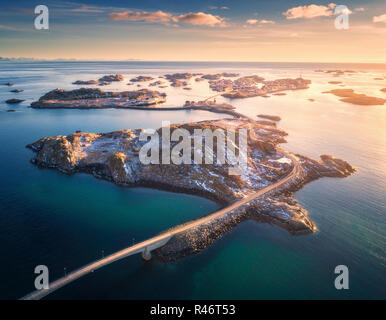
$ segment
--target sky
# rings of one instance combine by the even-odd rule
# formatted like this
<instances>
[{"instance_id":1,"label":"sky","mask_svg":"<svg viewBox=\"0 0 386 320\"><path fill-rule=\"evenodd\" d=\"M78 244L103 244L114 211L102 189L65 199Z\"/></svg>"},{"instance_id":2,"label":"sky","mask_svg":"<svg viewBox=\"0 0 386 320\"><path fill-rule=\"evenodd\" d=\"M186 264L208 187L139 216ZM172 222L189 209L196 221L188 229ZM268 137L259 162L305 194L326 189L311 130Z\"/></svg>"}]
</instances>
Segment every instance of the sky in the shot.
<instances>
[{"instance_id":1,"label":"sky","mask_svg":"<svg viewBox=\"0 0 386 320\"><path fill-rule=\"evenodd\" d=\"M386 63L386 0L347 0L343 3L330 1L299 0L204 0L184 1L180 0L102 1L98 0L68 1L12 1L2 0L0 4L0 57L24 57L40 59L119 60L135 59L157 61L255 61L302 62L363 62ZM35 7L41 4L46 5L49 11L49 30L37 30L34 25L34 21L38 15L34 13ZM346 21L346 29L336 28L337 18L340 26ZM347 9L336 12L339 5L345 5Z\"/></svg>"}]
</instances>

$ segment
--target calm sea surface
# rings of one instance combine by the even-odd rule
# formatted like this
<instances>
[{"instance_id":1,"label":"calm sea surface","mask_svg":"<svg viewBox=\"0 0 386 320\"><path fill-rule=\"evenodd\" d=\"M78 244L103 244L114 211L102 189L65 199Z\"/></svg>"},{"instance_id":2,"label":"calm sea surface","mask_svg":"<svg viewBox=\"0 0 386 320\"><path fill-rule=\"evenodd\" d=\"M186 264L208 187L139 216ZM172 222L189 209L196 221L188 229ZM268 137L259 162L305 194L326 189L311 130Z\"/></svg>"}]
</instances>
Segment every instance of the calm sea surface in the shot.
<instances>
[{"instance_id":1,"label":"calm sea surface","mask_svg":"<svg viewBox=\"0 0 386 320\"><path fill-rule=\"evenodd\" d=\"M48 265L52 280L84 264L156 234L167 228L215 211L219 206L208 200L194 196L140 188L122 188L84 174L69 176L50 170L39 169L28 162L34 154L24 146L42 137L71 133L75 131L105 132L119 129L160 127L164 119L173 123L230 117L201 111L172 111L168 112L121 110L34 110L27 106L46 92L55 88L73 89L72 81L96 79L105 74L122 73L126 81L102 89L121 90L137 87L125 85L129 79L138 75L159 75L182 71L212 73L226 71L260 75L268 79L302 76L313 81L310 89L290 92L285 96L258 97L230 102L241 112L253 117L261 113L281 115L280 127L289 132L288 143L283 145L287 150L314 157L327 153L347 160L358 169L358 173L346 179L325 178L311 183L295 194L320 229L316 234L294 237L278 227L252 222L244 222L199 254L173 263L143 262L138 254L93 273L67 286L48 298L115 299L157 298L204 299L317 299L386 298L386 106L356 106L340 102L336 96L321 93L340 86L327 83L337 79L348 88L374 96L386 97L379 89L386 87L386 80L373 80L377 77L386 77L386 65L326 65L320 64L256 63L66 62L13 63L0 61L0 83L13 82L13 88L24 89L22 93L11 93L8 86L0 85L0 275L0 299L19 298L34 289L34 266L41 264ZM213 95L206 82L192 82L192 91L186 91L181 88L165 88L168 98L167 105L181 105L186 100L196 100ZM341 264L347 265L350 272L350 290L339 291L334 288L334 267ZM358 73L335 78L330 74L313 72L319 69L355 69ZM4 101L14 97L25 99L19 106L6 105ZM7 113L12 108L17 112Z\"/></svg>"}]
</instances>

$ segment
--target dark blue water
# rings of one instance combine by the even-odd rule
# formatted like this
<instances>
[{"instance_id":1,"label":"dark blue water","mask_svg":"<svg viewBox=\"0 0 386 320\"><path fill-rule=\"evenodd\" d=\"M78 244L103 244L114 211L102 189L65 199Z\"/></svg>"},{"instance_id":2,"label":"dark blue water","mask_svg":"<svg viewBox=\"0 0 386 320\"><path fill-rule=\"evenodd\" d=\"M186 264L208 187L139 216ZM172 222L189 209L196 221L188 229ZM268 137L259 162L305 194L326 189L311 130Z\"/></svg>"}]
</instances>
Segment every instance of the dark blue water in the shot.
<instances>
[{"instance_id":1,"label":"dark blue water","mask_svg":"<svg viewBox=\"0 0 386 320\"><path fill-rule=\"evenodd\" d=\"M89 275L60 290L48 298L82 298L121 299L156 298L242 298L246 299L386 298L385 240L386 158L385 107L369 109L350 108L335 114L342 106L332 98L308 108L302 96L288 96L284 100L244 101L239 105L246 113L270 110L283 117L282 125L290 133L287 149L313 156L328 151L353 163L360 171L348 179L323 179L309 184L295 195L319 227L317 234L294 237L277 227L253 222L244 222L200 254L167 264L154 261L145 264L139 256L133 256ZM71 82L77 79L94 79L101 75L115 72L124 73L126 80L139 74L161 74L188 69L208 72L234 70L246 73L286 74L301 69L312 76L313 65L255 65L195 63L133 63L2 63L0 74L0 83L10 81L25 91L18 94L10 93L8 87L0 86L0 227L1 285L0 298L7 299L19 298L33 289L34 267L39 264L48 265L52 279L62 276L65 268L69 271L100 257L125 247L175 225L206 214L219 208L215 203L198 197L141 188L128 189L82 174L69 176L50 170L40 170L28 162L33 153L24 146L44 136L73 133L77 129L93 132L106 132L124 128L159 127L163 119L175 122L214 119L222 116L205 112L163 112L115 110L33 110L27 106L50 88L73 88ZM340 292L334 288L334 267L340 264L348 265L350 272L350 290ZM27 100L19 106L6 106L4 100L17 96ZM168 90L169 100L179 102L187 92ZM191 95L205 96L208 92L195 87ZM371 76L380 71L372 65ZM126 84L116 84L113 89L121 89ZM328 116L321 117L321 105ZM5 112L9 108L17 109L13 114ZM337 127L337 119L341 120L341 128Z\"/></svg>"}]
</instances>

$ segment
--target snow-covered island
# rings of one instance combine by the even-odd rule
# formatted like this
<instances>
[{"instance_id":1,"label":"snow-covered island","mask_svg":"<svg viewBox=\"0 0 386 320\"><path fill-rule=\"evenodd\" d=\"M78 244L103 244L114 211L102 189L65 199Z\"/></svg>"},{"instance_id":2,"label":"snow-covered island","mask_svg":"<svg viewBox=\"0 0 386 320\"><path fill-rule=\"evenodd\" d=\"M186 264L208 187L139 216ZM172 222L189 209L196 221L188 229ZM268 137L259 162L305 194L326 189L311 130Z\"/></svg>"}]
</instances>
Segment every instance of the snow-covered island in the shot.
<instances>
[{"instance_id":1,"label":"snow-covered island","mask_svg":"<svg viewBox=\"0 0 386 320\"><path fill-rule=\"evenodd\" d=\"M166 94L151 90L145 89L134 91L112 92L104 91L98 88L79 88L81 89L70 90L56 89L49 92L44 95L37 101L31 104L31 108L47 108L56 109L60 108L75 109L115 108L128 108L136 106L140 106L144 107L164 103L166 100Z\"/></svg>"},{"instance_id":2,"label":"snow-covered island","mask_svg":"<svg viewBox=\"0 0 386 320\"><path fill-rule=\"evenodd\" d=\"M37 153L31 161L39 167L55 169L63 173L70 174L82 172L91 174L97 178L105 179L123 187L132 187L141 186L200 195L217 201L226 207L238 201L257 194L264 189L270 191L240 206L236 207L217 218L173 236L166 245L154 251L155 255L166 261L174 260L200 251L239 223L247 219L274 224L286 229L292 234L301 234L314 232L317 228L300 205L291 195L309 181L324 177L347 177L356 170L347 162L324 154L319 161L300 155L295 155L278 147L285 141L286 132L273 126L262 124L250 119L238 118L207 121L174 125L170 127L171 133L176 128L187 129L191 143L190 154L202 153L207 147L208 140L202 138L202 147L198 149L193 142L195 138L195 129L208 129L212 132L217 129L237 131L244 128L248 131L246 154L248 167L239 175L229 175L230 164L217 164L219 152L224 147L215 138L213 142L214 147L213 164L144 164L140 161L139 152L147 141L143 141L138 137L147 130L141 129L122 130L106 133L90 133L78 132L64 136L56 136L43 138L27 146ZM164 151L161 141L163 130L158 128L159 145L155 144L161 155ZM180 142L171 142L171 150ZM236 154L243 151L235 145Z\"/></svg>"},{"instance_id":3,"label":"snow-covered island","mask_svg":"<svg viewBox=\"0 0 386 320\"><path fill-rule=\"evenodd\" d=\"M284 79L278 79L270 81L267 81L258 76L254 75L255 76L248 76L240 78L234 81L228 80L222 80L212 81L211 86L212 90L220 92L227 91L222 96L232 99L239 98L246 98L260 96L265 97L269 94L281 93L283 91L292 90L307 89L311 83L311 81L300 77L295 79L288 78Z\"/></svg>"}]
</instances>

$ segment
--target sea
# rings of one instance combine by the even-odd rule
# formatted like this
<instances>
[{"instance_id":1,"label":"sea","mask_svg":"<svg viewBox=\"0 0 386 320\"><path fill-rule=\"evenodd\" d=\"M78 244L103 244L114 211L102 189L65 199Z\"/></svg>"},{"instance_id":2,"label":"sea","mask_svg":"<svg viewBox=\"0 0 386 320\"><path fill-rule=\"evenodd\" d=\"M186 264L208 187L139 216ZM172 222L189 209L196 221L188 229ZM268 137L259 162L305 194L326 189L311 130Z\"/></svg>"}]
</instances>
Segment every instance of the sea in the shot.
<instances>
[{"instance_id":1,"label":"sea","mask_svg":"<svg viewBox=\"0 0 386 320\"><path fill-rule=\"evenodd\" d=\"M126 80L99 88L115 91L147 88L148 82L137 88L137 83L128 87L129 80L139 75L159 76L177 72L208 73L237 72L242 76L256 74L268 80L301 77L313 81L308 90L287 91L286 95L229 100L219 96L216 100L231 103L239 112L254 118L259 114L279 115L282 119L277 125L288 132L287 142L280 146L286 150L315 158L322 154L329 154L344 159L357 168L357 173L347 178L323 178L308 184L294 195L318 227L318 232L294 237L278 226L250 221L243 222L198 254L165 264L155 259L145 263L139 255L129 257L94 272L49 295L44 299L386 299L386 106L362 106L341 102L337 96L323 92L333 89L345 88L369 95L386 98L381 89L386 87L386 65L366 64L194 62L150 62L138 61L116 62L68 62L46 61L22 62L0 61L0 276L0 299L17 299L34 290L36 265L47 265L51 282L83 265L155 235L168 228L208 214L218 209L220 205L207 199L196 196L144 188L123 188L86 174L65 175L51 169L40 169L29 162L34 153L25 146L43 137L69 134L79 130L86 132L106 132L130 128L159 128L163 120L177 123L226 118L231 116L201 111L154 111L113 109L95 110L65 110L31 109L29 104L54 88L73 89L80 87L72 84L76 80L92 80L108 74L122 74ZM191 91L171 87L156 90L167 93L167 106L182 106L186 100L202 100L215 94L209 87L207 81L199 82L191 81ZM335 267L345 264L349 271L349 289L337 290L334 284L336 278ZM357 72L336 77L331 73L315 72L319 70L353 70ZM25 99L19 105L8 105L4 101L11 98ZM10 89L23 89L21 93L11 93ZM15 83L11 88L3 84L8 82Z\"/></svg>"}]
</instances>

